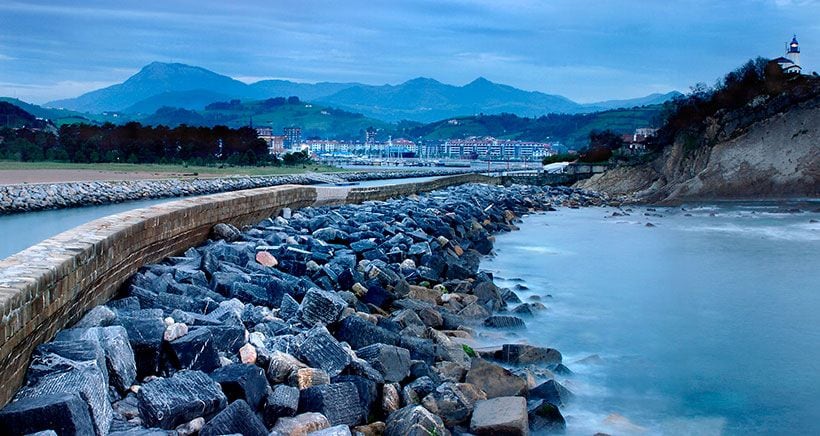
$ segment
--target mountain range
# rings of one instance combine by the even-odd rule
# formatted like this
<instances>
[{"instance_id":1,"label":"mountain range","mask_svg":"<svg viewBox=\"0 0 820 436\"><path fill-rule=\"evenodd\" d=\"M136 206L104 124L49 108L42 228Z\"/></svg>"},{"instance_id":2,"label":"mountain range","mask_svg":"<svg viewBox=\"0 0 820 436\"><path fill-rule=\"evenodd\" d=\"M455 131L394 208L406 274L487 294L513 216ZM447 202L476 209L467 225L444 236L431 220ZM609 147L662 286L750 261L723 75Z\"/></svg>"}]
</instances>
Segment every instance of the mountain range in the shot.
<instances>
[{"instance_id":1,"label":"mountain range","mask_svg":"<svg viewBox=\"0 0 820 436\"><path fill-rule=\"evenodd\" d=\"M654 94L636 99L609 101L587 104L577 103L563 96L523 90L479 78L463 86L448 85L430 78L418 78L396 85L369 85L357 83L300 83L284 80L264 80L249 84L199 67L176 63L152 62L122 83L86 93L75 98L52 101L45 106L89 113L118 112L130 114L151 114L163 107L201 110L210 103L235 99L246 100L258 100L283 96L297 96L304 101L313 102L363 114L368 117L390 122L405 121L430 122L462 115L512 113L520 116L531 117L554 113L587 113L610 109L662 103L681 94L676 92Z\"/></svg>"}]
</instances>

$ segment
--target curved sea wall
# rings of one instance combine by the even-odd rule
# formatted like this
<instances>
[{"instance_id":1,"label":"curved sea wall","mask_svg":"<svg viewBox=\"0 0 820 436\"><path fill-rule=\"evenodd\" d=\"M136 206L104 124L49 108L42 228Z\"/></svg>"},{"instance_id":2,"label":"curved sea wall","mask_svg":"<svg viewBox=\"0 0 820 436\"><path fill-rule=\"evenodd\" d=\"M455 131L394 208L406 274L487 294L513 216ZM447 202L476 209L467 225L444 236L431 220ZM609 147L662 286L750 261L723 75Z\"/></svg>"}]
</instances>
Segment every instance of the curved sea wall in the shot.
<instances>
[{"instance_id":1,"label":"curved sea wall","mask_svg":"<svg viewBox=\"0 0 820 436\"><path fill-rule=\"evenodd\" d=\"M5 404L21 384L32 352L36 346L52 338L57 331L75 322L88 310L111 299L120 289L123 283L143 266L177 254L206 240L213 226L218 223L227 223L241 227L275 215L285 208L296 209L320 202L340 204L347 202L347 195L354 202L385 198L380 188L322 188L288 185L196 197L131 211L96 220L63 233L0 261L0 332L0 404ZM393 186L381 187L386 192L420 192L455 184L475 182L491 182L495 179L473 174L465 174L422 183L406 184L399 188Z\"/></svg>"},{"instance_id":2,"label":"curved sea wall","mask_svg":"<svg viewBox=\"0 0 820 436\"><path fill-rule=\"evenodd\" d=\"M225 177L216 178L168 179L144 180L71 182L52 184L21 184L0 186L0 214L18 213L49 209L89 206L153 198L184 197L291 184L308 185L320 183L316 178L303 174L301 175ZM397 170L365 172L338 173L333 176L350 182L418 177L448 176L472 172L472 170L434 168L434 169L406 171Z\"/></svg>"}]
</instances>

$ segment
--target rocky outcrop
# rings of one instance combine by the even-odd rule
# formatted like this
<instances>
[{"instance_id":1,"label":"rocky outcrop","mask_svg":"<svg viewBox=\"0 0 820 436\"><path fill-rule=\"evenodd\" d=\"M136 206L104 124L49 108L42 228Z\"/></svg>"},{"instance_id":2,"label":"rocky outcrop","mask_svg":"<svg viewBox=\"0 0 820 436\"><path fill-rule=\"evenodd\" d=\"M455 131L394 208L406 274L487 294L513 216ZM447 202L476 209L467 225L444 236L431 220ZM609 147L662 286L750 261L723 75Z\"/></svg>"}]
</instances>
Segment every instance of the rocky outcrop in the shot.
<instances>
[{"instance_id":1,"label":"rocky outcrop","mask_svg":"<svg viewBox=\"0 0 820 436\"><path fill-rule=\"evenodd\" d=\"M760 198L820 197L820 122L820 99L816 92L814 97L801 102L785 104L779 101L754 100L748 108L719 115L709 120L703 138L676 141L651 162L637 166L619 167L577 183L576 187L595 190L613 195L629 196L638 201L651 202L677 202L689 200Z\"/></svg>"}]
</instances>

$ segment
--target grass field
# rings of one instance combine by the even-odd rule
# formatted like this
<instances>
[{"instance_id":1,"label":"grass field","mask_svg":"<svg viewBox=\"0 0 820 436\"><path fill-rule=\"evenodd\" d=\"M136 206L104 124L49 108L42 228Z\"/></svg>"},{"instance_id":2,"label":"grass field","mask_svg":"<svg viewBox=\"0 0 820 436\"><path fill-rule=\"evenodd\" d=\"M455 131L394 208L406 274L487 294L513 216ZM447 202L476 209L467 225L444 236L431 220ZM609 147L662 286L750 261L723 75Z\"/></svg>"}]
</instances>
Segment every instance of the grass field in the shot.
<instances>
[{"instance_id":1,"label":"grass field","mask_svg":"<svg viewBox=\"0 0 820 436\"><path fill-rule=\"evenodd\" d=\"M174 164L135 164L101 163L90 164L57 162L32 162L0 161L0 170L84 170L131 173L167 173L228 176L229 175L273 175L296 174L308 172L343 172L351 170L314 164L303 166L262 167L248 166L226 166L222 168L213 166L189 166Z\"/></svg>"}]
</instances>

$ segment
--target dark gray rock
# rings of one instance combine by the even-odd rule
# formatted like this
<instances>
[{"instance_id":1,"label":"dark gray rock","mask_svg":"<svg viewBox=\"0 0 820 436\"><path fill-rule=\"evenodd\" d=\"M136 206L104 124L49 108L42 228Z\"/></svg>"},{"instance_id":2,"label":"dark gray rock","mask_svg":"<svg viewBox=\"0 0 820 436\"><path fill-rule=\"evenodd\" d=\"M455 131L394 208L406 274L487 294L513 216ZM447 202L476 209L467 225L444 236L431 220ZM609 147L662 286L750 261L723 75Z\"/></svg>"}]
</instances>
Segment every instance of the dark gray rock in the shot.
<instances>
[{"instance_id":1,"label":"dark gray rock","mask_svg":"<svg viewBox=\"0 0 820 436\"><path fill-rule=\"evenodd\" d=\"M136 378L136 362L126 329L121 326L109 326L111 327L76 328L60 331L54 340L92 340L98 342L105 354L106 367L109 379L109 383L121 392L126 391L134 382Z\"/></svg>"},{"instance_id":2,"label":"dark gray rock","mask_svg":"<svg viewBox=\"0 0 820 436\"><path fill-rule=\"evenodd\" d=\"M95 430L87 403L81 398L80 394L75 392L37 396L18 400L8 404L0 412L0 434L8 435L33 433L50 429L61 435L95 435Z\"/></svg>"},{"instance_id":3,"label":"dark gray rock","mask_svg":"<svg viewBox=\"0 0 820 436\"><path fill-rule=\"evenodd\" d=\"M350 362L350 355L334 337L322 326L316 326L304 334L304 336L298 343L296 350L297 357L315 368L320 368L327 372L331 377L339 374Z\"/></svg>"},{"instance_id":4,"label":"dark gray rock","mask_svg":"<svg viewBox=\"0 0 820 436\"><path fill-rule=\"evenodd\" d=\"M199 370L208 372L212 371L220 366L219 355L213 343L213 336L209 328L201 327L192 330L187 334L169 343L170 358L173 365L178 369L186 369Z\"/></svg>"},{"instance_id":5,"label":"dark gray rock","mask_svg":"<svg viewBox=\"0 0 820 436\"><path fill-rule=\"evenodd\" d=\"M516 329L521 329L525 328L525 324L523 320L515 316L505 315L494 315L487 318L484 322L484 326L491 328Z\"/></svg>"},{"instance_id":6,"label":"dark gray rock","mask_svg":"<svg viewBox=\"0 0 820 436\"><path fill-rule=\"evenodd\" d=\"M305 295L300 306L298 313L299 318L307 324L312 325L318 323L328 324L337 321L343 309L347 307L347 303L334 292L327 291L316 289L311 289Z\"/></svg>"},{"instance_id":7,"label":"dark gray rock","mask_svg":"<svg viewBox=\"0 0 820 436\"><path fill-rule=\"evenodd\" d=\"M216 240L224 240L230 242L238 240L241 238L241 232L234 226L230 224L218 223L212 229L211 233L211 237Z\"/></svg>"},{"instance_id":8,"label":"dark gray rock","mask_svg":"<svg viewBox=\"0 0 820 436\"><path fill-rule=\"evenodd\" d=\"M549 365L556 365L561 363L562 359L561 353L557 350L550 348L540 347L522 344L504 344L501 350L496 352L495 358L502 362L514 365L526 365L530 364Z\"/></svg>"},{"instance_id":9,"label":"dark gray rock","mask_svg":"<svg viewBox=\"0 0 820 436\"><path fill-rule=\"evenodd\" d=\"M201 416L207 419L226 407L227 400L219 385L203 372L199 371L179 371L173 377L157 379L144 384L138 392L139 408L143 421L149 426L155 426L165 429L172 429L179 425Z\"/></svg>"},{"instance_id":10,"label":"dark gray rock","mask_svg":"<svg viewBox=\"0 0 820 436\"><path fill-rule=\"evenodd\" d=\"M410 372L410 352L406 349L390 345L378 343L365 347L361 348L356 351L357 356L367 361L370 365L381 373L386 382L400 382L406 378Z\"/></svg>"},{"instance_id":11,"label":"dark gray rock","mask_svg":"<svg viewBox=\"0 0 820 436\"><path fill-rule=\"evenodd\" d=\"M339 383L348 382L353 384L356 388L359 398L359 403L363 410L363 414L366 422L370 422L378 415L379 393L379 383L367 378L356 375L340 375L332 379L332 383Z\"/></svg>"},{"instance_id":12,"label":"dark gray rock","mask_svg":"<svg viewBox=\"0 0 820 436\"><path fill-rule=\"evenodd\" d=\"M415 405L410 405L391 413L387 419L384 436L429 436L433 434L441 436L446 436L450 434L446 428L441 418L421 406Z\"/></svg>"},{"instance_id":13,"label":"dark gray rock","mask_svg":"<svg viewBox=\"0 0 820 436\"><path fill-rule=\"evenodd\" d=\"M530 391L529 396L530 399L541 399L546 401L559 407L563 407L574 398L574 394L556 381L551 379L543 383Z\"/></svg>"},{"instance_id":14,"label":"dark gray rock","mask_svg":"<svg viewBox=\"0 0 820 436\"><path fill-rule=\"evenodd\" d=\"M229 402L243 400L255 410L260 409L267 394L268 383L263 370L258 366L250 364L232 364L219 368L210 374L211 378L218 383L219 383Z\"/></svg>"},{"instance_id":15,"label":"dark gray rock","mask_svg":"<svg viewBox=\"0 0 820 436\"><path fill-rule=\"evenodd\" d=\"M243 302L261 306L274 307L281 301L282 294L277 294L261 286L252 283L236 282L231 285L229 296L232 298L236 298Z\"/></svg>"},{"instance_id":16,"label":"dark gray rock","mask_svg":"<svg viewBox=\"0 0 820 436\"><path fill-rule=\"evenodd\" d=\"M377 326L357 316L349 316L342 320L336 333L336 339L347 342L354 350L378 343L382 343L390 345L396 345L399 340L399 335L386 329Z\"/></svg>"},{"instance_id":17,"label":"dark gray rock","mask_svg":"<svg viewBox=\"0 0 820 436\"><path fill-rule=\"evenodd\" d=\"M300 392L298 388L285 385L276 385L267 397L263 412L264 423L269 427L273 426L278 418L283 417L291 417L296 415L299 405Z\"/></svg>"},{"instance_id":18,"label":"dark gray rock","mask_svg":"<svg viewBox=\"0 0 820 436\"><path fill-rule=\"evenodd\" d=\"M289 320L296 315L299 309L299 304L292 296L288 294L284 294L281 301L278 316L285 320Z\"/></svg>"},{"instance_id":19,"label":"dark gray rock","mask_svg":"<svg viewBox=\"0 0 820 436\"><path fill-rule=\"evenodd\" d=\"M240 399L232 403L225 408L204 425L199 433L200 436L215 436L233 434L239 434L245 436L268 436L267 430L261 421L256 415L250 406L244 401Z\"/></svg>"},{"instance_id":20,"label":"dark gray rock","mask_svg":"<svg viewBox=\"0 0 820 436\"><path fill-rule=\"evenodd\" d=\"M116 313L108 307L104 306L95 306L83 316L84 317L73 326L75 328L84 328L91 327L110 326L116 319Z\"/></svg>"},{"instance_id":21,"label":"dark gray rock","mask_svg":"<svg viewBox=\"0 0 820 436\"><path fill-rule=\"evenodd\" d=\"M563 433L566 429L566 422L558 407L546 401L543 400L538 402L536 406L530 408L528 415L529 421L529 427L531 431L541 433Z\"/></svg>"},{"instance_id":22,"label":"dark gray rock","mask_svg":"<svg viewBox=\"0 0 820 436\"><path fill-rule=\"evenodd\" d=\"M143 318L135 312L133 315L125 316L119 316L117 321L126 329L131 346L135 356L135 360L138 378L144 378L145 376L157 374L159 367L159 362L160 350L163 339L163 335L166 327L161 317L155 317Z\"/></svg>"},{"instance_id":23,"label":"dark gray rock","mask_svg":"<svg viewBox=\"0 0 820 436\"><path fill-rule=\"evenodd\" d=\"M348 382L342 382L310 387L301 391L299 407L300 412L317 412L323 414L332 425L344 424L350 426L358 425L364 421L364 411L360 403L358 392L353 384Z\"/></svg>"}]
</instances>

